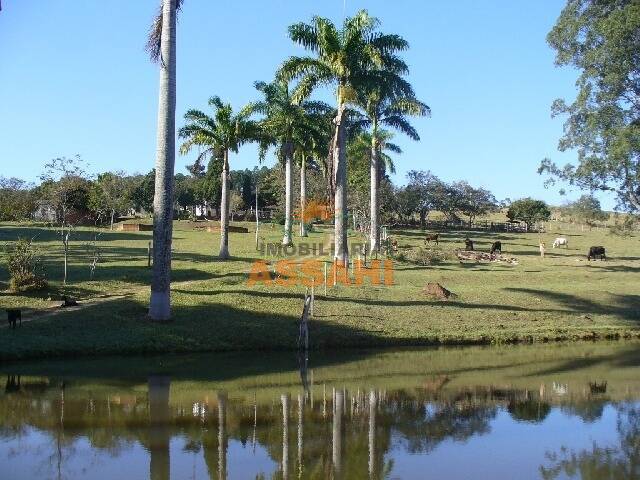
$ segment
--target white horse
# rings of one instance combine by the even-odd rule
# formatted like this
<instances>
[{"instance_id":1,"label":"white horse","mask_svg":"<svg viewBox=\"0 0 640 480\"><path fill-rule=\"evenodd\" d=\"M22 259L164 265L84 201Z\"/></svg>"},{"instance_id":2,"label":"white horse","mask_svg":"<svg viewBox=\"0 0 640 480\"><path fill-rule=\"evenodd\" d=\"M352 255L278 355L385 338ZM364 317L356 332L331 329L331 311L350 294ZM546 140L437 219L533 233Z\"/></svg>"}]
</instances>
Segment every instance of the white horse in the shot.
<instances>
[{"instance_id":1,"label":"white horse","mask_svg":"<svg viewBox=\"0 0 640 480\"><path fill-rule=\"evenodd\" d=\"M564 237L557 237L554 241L552 247L553 248L555 248L561 246L565 246L565 248L568 248L568 239Z\"/></svg>"}]
</instances>

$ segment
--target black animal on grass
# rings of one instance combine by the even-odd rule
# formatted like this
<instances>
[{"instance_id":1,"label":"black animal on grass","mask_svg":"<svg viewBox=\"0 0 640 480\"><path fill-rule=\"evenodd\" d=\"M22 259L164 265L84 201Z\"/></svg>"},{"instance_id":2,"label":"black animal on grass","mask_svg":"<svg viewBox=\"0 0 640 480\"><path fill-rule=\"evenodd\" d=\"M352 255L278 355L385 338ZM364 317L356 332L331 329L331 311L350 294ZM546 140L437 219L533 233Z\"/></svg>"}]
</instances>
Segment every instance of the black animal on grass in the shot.
<instances>
[{"instance_id":1,"label":"black animal on grass","mask_svg":"<svg viewBox=\"0 0 640 480\"><path fill-rule=\"evenodd\" d=\"M78 302L74 299L70 297L66 296L62 296L63 303L59 306L62 308L74 306L78 306Z\"/></svg>"},{"instance_id":2,"label":"black animal on grass","mask_svg":"<svg viewBox=\"0 0 640 480\"><path fill-rule=\"evenodd\" d=\"M7 309L7 317L9 326L13 329L17 328L16 327L16 324L19 320L19 324L21 327L21 310L19 309Z\"/></svg>"},{"instance_id":3,"label":"black animal on grass","mask_svg":"<svg viewBox=\"0 0 640 480\"><path fill-rule=\"evenodd\" d=\"M591 246L589 250L589 252L587 256L589 262L592 258L596 261L599 256L601 260L606 261L606 258L605 247L601 246Z\"/></svg>"},{"instance_id":4,"label":"black animal on grass","mask_svg":"<svg viewBox=\"0 0 640 480\"><path fill-rule=\"evenodd\" d=\"M468 251L474 251L474 246L473 241L468 238L467 237L464 241L465 245L465 250Z\"/></svg>"},{"instance_id":5,"label":"black animal on grass","mask_svg":"<svg viewBox=\"0 0 640 480\"><path fill-rule=\"evenodd\" d=\"M499 241L495 241L492 245L490 250L490 254L493 254L497 252L501 254L501 242Z\"/></svg>"}]
</instances>

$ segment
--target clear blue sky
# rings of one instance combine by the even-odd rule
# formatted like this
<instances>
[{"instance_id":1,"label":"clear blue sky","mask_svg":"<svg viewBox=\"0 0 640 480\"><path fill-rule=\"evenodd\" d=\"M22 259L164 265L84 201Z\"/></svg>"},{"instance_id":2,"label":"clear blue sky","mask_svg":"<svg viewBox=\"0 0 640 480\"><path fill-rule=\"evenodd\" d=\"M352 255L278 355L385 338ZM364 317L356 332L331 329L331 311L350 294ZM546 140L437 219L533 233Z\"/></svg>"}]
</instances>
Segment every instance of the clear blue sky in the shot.
<instances>
[{"instance_id":1,"label":"clear blue sky","mask_svg":"<svg viewBox=\"0 0 640 480\"><path fill-rule=\"evenodd\" d=\"M412 44L405 57L411 68L410 80L420 98L432 107L433 117L414 121L422 139L419 143L397 136L405 153L396 159L398 172L393 181L404 184L408 169L428 169L446 180L464 179L493 191L497 198L533 196L558 204L563 200L555 189L545 190L536 169L541 159L548 156L562 163L573 160L575 155L557 153L557 142L562 133L563 119L550 117L550 105L556 97L574 98L576 71L554 67L554 53L544 41L565 1L515 2L511 0L461 0L454 2L427 0L346 0L347 16L364 7L382 20L382 31L399 33ZM157 66L151 64L143 49L149 25L157 9L158 0L139 0L115 3L95 0L3 0L0 23L0 175L36 180L43 164L53 157L80 154L95 172L121 169L131 172L148 172L154 164L158 78ZM253 81L271 79L278 65L289 55L303 52L287 38L286 26L316 14L342 21L345 0L186 0L178 25L178 81L177 126L188 107L206 108L206 100L215 93L237 108L256 98ZM233 169L252 167L258 162L255 146L247 146L231 159ZM176 171L181 173L192 158L177 156ZM612 208L612 202L603 199L603 206ZM569 198L576 198L580 192L569 192Z\"/></svg>"}]
</instances>

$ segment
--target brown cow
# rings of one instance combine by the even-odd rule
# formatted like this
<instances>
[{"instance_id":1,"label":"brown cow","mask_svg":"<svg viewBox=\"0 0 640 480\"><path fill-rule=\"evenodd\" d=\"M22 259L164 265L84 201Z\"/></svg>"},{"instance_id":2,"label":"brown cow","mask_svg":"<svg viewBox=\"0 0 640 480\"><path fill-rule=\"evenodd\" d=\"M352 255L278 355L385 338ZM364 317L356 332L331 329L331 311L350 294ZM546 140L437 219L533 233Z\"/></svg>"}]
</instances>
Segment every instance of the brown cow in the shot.
<instances>
[{"instance_id":1,"label":"brown cow","mask_svg":"<svg viewBox=\"0 0 640 480\"><path fill-rule=\"evenodd\" d=\"M430 234L426 235L425 240L425 246L427 243L431 243L431 241L434 241L437 246L439 243L439 233L434 233L436 234Z\"/></svg>"}]
</instances>

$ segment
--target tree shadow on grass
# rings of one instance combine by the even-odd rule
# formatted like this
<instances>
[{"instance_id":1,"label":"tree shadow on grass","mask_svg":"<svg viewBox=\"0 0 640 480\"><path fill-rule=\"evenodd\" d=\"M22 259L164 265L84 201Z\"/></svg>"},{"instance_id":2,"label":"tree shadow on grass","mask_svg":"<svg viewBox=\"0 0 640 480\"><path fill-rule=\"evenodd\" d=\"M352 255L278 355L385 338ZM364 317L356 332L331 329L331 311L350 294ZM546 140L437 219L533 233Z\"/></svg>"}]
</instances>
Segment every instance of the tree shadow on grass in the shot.
<instances>
[{"instance_id":1,"label":"tree shadow on grass","mask_svg":"<svg viewBox=\"0 0 640 480\"><path fill-rule=\"evenodd\" d=\"M626 320L640 320L640 295L626 294L628 295L609 294L612 301L605 305L589 299L554 291L528 288L522 288L508 287L503 290L535 296L542 297L564 307L564 310L585 313L609 315L613 315Z\"/></svg>"},{"instance_id":2,"label":"tree shadow on grass","mask_svg":"<svg viewBox=\"0 0 640 480\"><path fill-rule=\"evenodd\" d=\"M51 227L45 226L40 227L36 226L8 226L4 225L0 227L0 241L6 242L15 241L19 238L32 238L37 242L60 242L60 236L56 231L55 226ZM98 241L144 241L148 242L152 237L152 231L136 233L98 229ZM89 227L83 227L73 231L71 235L71 243L92 241L96 232ZM174 240L178 238L174 237Z\"/></svg>"},{"instance_id":3,"label":"tree shadow on grass","mask_svg":"<svg viewBox=\"0 0 640 480\"><path fill-rule=\"evenodd\" d=\"M529 308L511 305L490 304L482 303L472 303L450 300L446 301L432 300L384 300L365 298L345 298L330 296L326 297L316 293L316 298L320 299L324 302L343 303L349 303L387 307L436 306L446 308L481 309L501 311L526 312L549 312L566 313L568 310L555 309ZM197 290L173 289L174 292L190 295L214 297L218 295L227 295L232 294L274 299L278 298L299 299L302 303L304 296L300 293L295 293L283 291L271 292L252 290Z\"/></svg>"},{"instance_id":4,"label":"tree shadow on grass","mask_svg":"<svg viewBox=\"0 0 640 480\"><path fill-rule=\"evenodd\" d=\"M0 337L0 359L4 361L44 357L62 357L121 355L140 355L251 350L296 350L299 331L297 316L261 312L239 309L227 305L204 301L196 305L174 305L172 320L164 324L152 322L146 319L147 305L132 298L118 298L78 310L62 312L54 317L37 319L24 323L21 328L4 332ZM326 347L368 347L389 345L389 340L370 332L331 322L313 321L310 327L311 346L314 350ZM204 371L211 370L214 366L203 364L199 367ZM404 339L398 339L396 344L403 344ZM228 367L220 364L221 370Z\"/></svg>"}]
</instances>

